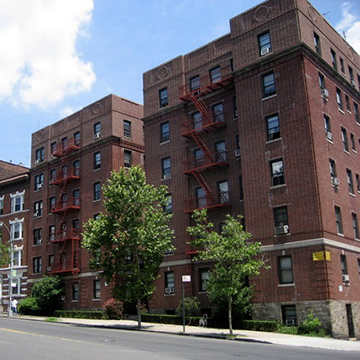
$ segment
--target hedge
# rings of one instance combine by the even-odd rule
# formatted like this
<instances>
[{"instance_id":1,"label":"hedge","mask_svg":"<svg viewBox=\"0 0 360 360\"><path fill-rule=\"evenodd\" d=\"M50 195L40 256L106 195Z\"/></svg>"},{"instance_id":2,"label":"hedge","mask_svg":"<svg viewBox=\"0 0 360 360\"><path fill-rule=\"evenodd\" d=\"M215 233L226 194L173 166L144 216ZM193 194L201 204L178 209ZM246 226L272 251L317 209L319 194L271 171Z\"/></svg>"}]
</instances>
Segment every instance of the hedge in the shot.
<instances>
[{"instance_id":1,"label":"hedge","mask_svg":"<svg viewBox=\"0 0 360 360\"><path fill-rule=\"evenodd\" d=\"M244 320L242 321L241 322L241 328L247 330L261 331L274 332L278 330L279 324L277 321L270 321L250 320Z\"/></svg>"},{"instance_id":2,"label":"hedge","mask_svg":"<svg viewBox=\"0 0 360 360\"><path fill-rule=\"evenodd\" d=\"M56 310L54 315L57 317L70 318L93 319L105 319L107 318L105 312L101 310Z\"/></svg>"}]
</instances>

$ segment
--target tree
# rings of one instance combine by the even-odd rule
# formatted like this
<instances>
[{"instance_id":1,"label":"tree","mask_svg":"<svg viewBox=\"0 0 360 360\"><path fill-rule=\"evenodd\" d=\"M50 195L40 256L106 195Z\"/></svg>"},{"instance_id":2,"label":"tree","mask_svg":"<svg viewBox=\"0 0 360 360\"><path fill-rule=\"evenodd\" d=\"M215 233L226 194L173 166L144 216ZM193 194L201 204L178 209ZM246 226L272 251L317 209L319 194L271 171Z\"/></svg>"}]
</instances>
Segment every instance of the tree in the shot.
<instances>
[{"instance_id":1,"label":"tree","mask_svg":"<svg viewBox=\"0 0 360 360\"><path fill-rule=\"evenodd\" d=\"M234 303L241 303L249 294L249 289L246 285L246 280L248 276L258 275L261 268L267 267L261 256L261 244L250 240L251 234L245 231L241 223L241 216L234 218L230 215L226 215L226 219L220 233L213 230L214 226L213 223L207 221L207 214L206 209L195 211L192 217L196 225L187 228L193 239L190 244L197 249L196 261L214 261L214 266L209 272L209 279L207 285L207 291L211 300L219 303L226 300L228 311L228 323L230 335L233 335L232 320L232 307Z\"/></svg>"},{"instance_id":2,"label":"tree","mask_svg":"<svg viewBox=\"0 0 360 360\"><path fill-rule=\"evenodd\" d=\"M7 245L2 243L2 238L0 234L0 268L5 267L10 264L10 249ZM0 233L1 235L1 231Z\"/></svg>"},{"instance_id":3,"label":"tree","mask_svg":"<svg viewBox=\"0 0 360 360\"><path fill-rule=\"evenodd\" d=\"M112 172L107 184L102 189L105 199L104 204L106 212L99 215L98 220L91 219L84 225L85 231L83 235L83 245L92 255L90 265L92 269L99 270L101 275L109 282L116 280L113 293L114 298L124 301L136 302L138 321L138 326L141 327L141 303L152 295L155 289L153 282L157 277L159 267L166 252L173 249L172 242L173 232L169 227L169 221L172 215L165 213L164 208L168 202L166 186L156 187L146 183L145 172L138 166L125 169L121 169L117 172ZM121 278L121 284L117 280Z\"/></svg>"}]
</instances>

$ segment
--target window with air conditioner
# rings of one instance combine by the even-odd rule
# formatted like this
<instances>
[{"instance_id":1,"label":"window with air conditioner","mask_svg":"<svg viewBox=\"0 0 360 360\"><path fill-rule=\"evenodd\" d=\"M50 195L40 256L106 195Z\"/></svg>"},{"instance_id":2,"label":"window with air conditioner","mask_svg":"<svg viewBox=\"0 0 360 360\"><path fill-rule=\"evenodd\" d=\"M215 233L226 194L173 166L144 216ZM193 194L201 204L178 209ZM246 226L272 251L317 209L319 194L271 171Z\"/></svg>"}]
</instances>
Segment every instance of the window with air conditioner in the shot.
<instances>
[{"instance_id":1,"label":"window with air conditioner","mask_svg":"<svg viewBox=\"0 0 360 360\"><path fill-rule=\"evenodd\" d=\"M288 211L287 206L283 206L279 207L275 207L273 210L274 216L274 231L275 235L285 235L289 233Z\"/></svg>"},{"instance_id":2,"label":"window with air conditioner","mask_svg":"<svg viewBox=\"0 0 360 360\"><path fill-rule=\"evenodd\" d=\"M169 271L165 273L165 282L164 293L167 294L171 294L175 293L175 280L174 273L173 271Z\"/></svg>"},{"instance_id":3,"label":"window with air conditioner","mask_svg":"<svg viewBox=\"0 0 360 360\"><path fill-rule=\"evenodd\" d=\"M273 114L275 115L268 116L265 118L266 122L267 134L267 140L270 141L275 140L280 138L280 133L279 118L278 114Z\"/></svg>"},{"instance_id":4,"label":"window with air conditioner","mask_svg":"<svg viewBox=\"0 0 360 360\"><path fill-rule=\"evenodd\" d=\"M171 162L170 157L166 157L161 160L162 170L162 178L165 179L170 179L171 177Z\"/></svg>"},{"instance_id":5,"label":"window with air conditioner","mask_svg":"<svg viewBox=\"0 0 360 360\"><path fill-rule=\"evenodd\" d=\"M268 54L272 51L270 33L268 32L266 32L258 36L258 44L259 48L260 56L264 56Z\"/></svg>"}]
</instances>

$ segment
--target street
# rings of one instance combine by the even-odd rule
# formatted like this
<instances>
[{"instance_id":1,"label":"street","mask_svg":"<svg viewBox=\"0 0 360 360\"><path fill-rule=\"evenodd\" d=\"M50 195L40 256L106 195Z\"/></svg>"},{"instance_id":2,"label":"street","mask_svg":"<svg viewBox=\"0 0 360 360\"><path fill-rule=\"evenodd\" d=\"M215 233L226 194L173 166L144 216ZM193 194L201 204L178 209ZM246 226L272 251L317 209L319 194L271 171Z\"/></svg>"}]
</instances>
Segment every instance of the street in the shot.
<instances>
[{"instance_id":1,"label":"street","mask_svg":"<svg viewBox=\"0 0 360 360\"><path fill-rule=\"evenodd\" d=\"M143 359L152 360L193 359L199 360L238 359L301 360L305 359L318 360L336 360L359 359L359 352L326 350L313 348L282 346L247 342L153 333L142 331L133 331L90 327L57 323L4 318L0 318L0 360L11 360L23 358L27 360L82 360L119 359L134 360Z\"/></svg>"}]
</instances>

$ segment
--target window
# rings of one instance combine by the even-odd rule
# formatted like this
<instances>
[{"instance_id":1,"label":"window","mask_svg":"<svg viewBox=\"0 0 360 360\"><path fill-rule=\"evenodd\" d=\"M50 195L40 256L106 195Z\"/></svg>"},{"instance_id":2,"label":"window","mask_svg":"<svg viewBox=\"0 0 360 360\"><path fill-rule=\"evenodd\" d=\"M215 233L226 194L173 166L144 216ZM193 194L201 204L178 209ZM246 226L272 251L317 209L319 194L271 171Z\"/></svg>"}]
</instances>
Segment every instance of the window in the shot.
<instances>
[{"instance_id":1,"label":"window","mask_svg":"<svg viewBox=\"0 0 360 360\"><path fill-rule=\"evenodd\" d=\"M68 145L68 141L67 137L65 137L61 139L62 150L63 150L67 149Z\"/></svg>"},{"instance_id":2,"label":"window","mask_svg":"<svg viewBox=\"0 0 360 360\"><path fill-rule=\"evenodd\" d=\"M220 66L218 66L210 70L210 77L211 83L215 83L219 81L221 81L221 71Z\"/></svg>"},{"instance_id":3,"label":"window","mask_svg":"<svg viewBox=\"0 0 360 360\"><path fill-rule=\"evenodd\" d=\"M1 196L0 199L0 215L3 215L4 213L4 196Z\"/></svg>"},{"instance_id":4,"label":"window","mask_svg":"<svg viewBox=\"0 0 360 360\"><path fill-rule=\"evenodd\" d=\"M335 70L338 70L337 61L336 54L334 50L332 48L331 51L331 59L332 65Z\"/></svg>"},{"instance_id":5,"label":"window","mask_svg":"<svg viewBox=\"0 0 360 360\"><path fill-rule=\"evenodd\" d=\"M10 236L11 240L19 240L23 238L23 222L21 221L16 220L14 221L10 221Z\"/></svg>"},{"instance_id":6,"label":"window","mask_svg":"<svg viewBox=\"0 0 360 360\"><path fill-rule=\"evenodd\" d=\"M347 177L348 189L349 193L354 194L354 188L352 175L352 171L350 169L346 169Z\"/></svg>"},{"instance_id":7,"label":"window","mask_svg":"<svg viewBox=\"0 0 360 360\"><path fill-rule=\"evenodd\" d=\"M341 134L342 138L343 146L344 151L348 152L349 150L347 135L347 130L345 128L341 128Z\"/></svg>"},{"instance_id":8,"label":"window","mask_svg":"<svg viewBox=\"0 0 360 360\"><path fill-rule=\"evenodd\" d=\"M274 213L274 221L275 227L279 227L288 226L288 217L287 206L283 206L281 207L277 207L273 209Z\"/></svg>"},{"instance_id":9,"label":"window","mask_svg":"<svg viewBox=\"0 0 360 360\"><path fill-rule=\"evenodd\" d=\"M161 160L162 164L162 178L165 179L171 178L171 164L170 157L166 157Z\"/></svg>"},{"instance_id":10,"label":"window","mask_svg":"<svg viewBox=\"0 0 360 360\"><path fill-rule=\"evenodd\" d=\"M13 266L17 267L18 266L22 266L22 250L14 250L13 253Z\"/></svg>"},{"instance_id":11,"label":"window","mask_svg":"<svg viewBox=\"0 0 360 360\"><path fill-rule=\"evenodd\" d=\"M331 128L330 119L328 116L324 114L324 125L327 137L328 140L332 140Z\"/></svg>"},{"instance_id":12,"label":"window","mask_svg":"<svg viewBox=\"0 0 360 360\"><path fill-rule=\"evenodd\" d=\"M336 164L334 160L333 159L329 159L329 163L330 171L331 178L332 180L337 177L336 168Z\"/></svg>"},{"instance_id":13,"label":"window","mask_svg":"<svg viewBox=\"0 0 360 360\"><path fill-rule=\"evenodd\" d=\"M54 183L57 179L57 173L56 169L51 169L49 173L49 180L50 184Z\"/></svg>"},{"instance_id":14,"label":"window","mask_svg":"<svg viewBox=\"0 0 360 360\"><path fill-rule=\"evenodd\" d=\"M78 282L74 282L73 284L72 282L72 300L74 301L78 301L79 299L79 284Z\"/></svg>"},{"instance_id":15,"label":"window","mask_svg":"<svg viewBox=\"0 0 360 360\"><path fill-rule=\"evenodd\" d=\"M349 76L350 81L353 86L355 86L356 85L354 77L354 72L352 68L353 67L348 66Z\"/></svg>"},{"instance_id":16,"label":"window","mask_svg":"<svg viewBox=\"0 0 360 360\"><path fill-rule=\"evenodd\" d=\"M50 225L49 228L49 242L54 241L56 237L55 233L56 235L55 225Z\"/></svg>"},{"instance_id":17,"label":"window","mask_svg":"<svg viewBox=\"0 0 360 360\"><path fill-rule=\"evenodd\" d=\"M343 234L343 227L342 222L341 209L337 206L334 207L335 211L336 229L338 234Z\"/></svg>"},{"instance_id":18,"label":"window","mask_svg":"<svg viewBox=\"0 0 360 360\"><path fill-rule=\"evenodd\" d=\"M229 203L229 190L228 181L220 181L222 182L218 182L219 200L221 204L224 204Z\"/></svg>"},{"instance_id":19,"label":"window","mask_svg":"<svg viewBox=\"0 0 360 360\"><path fill-rule=\"evenodd\" d=\"M269 141L274 140L280 138L279 118L277 114L274 115L266 117L267 135L267 140Z\"/></svg>"},{"instance_id":20,"label":"window","mask_svg":"<svg viewBox=\"0 0 360 360\"><path fill-rule=\"evenodd\" d=\"M39 190L42 189L44 181L44 177L42 173L40 174L35 176L35 190Z\"/></svg>"},{"instance_id":21,"label":"window","mask_svg":"<svg viewBox=\"0 0 360 360\"><path fill-rule=\"evenodd\" d=\"M38 149L35 152L35 163L38 164L44 161L45 156L43 155L45 154L44 151L44 147L42 147Z\"/></svg>"},{"instance_id":22,"label":"window","mask_svg":"<svg viewBox=\"0 0 360 360\"><path fill-rule=\"evenodd\" d=\"M233 96L232 100L233 110L234 119L237 119L238 117L237 101L236 96Z\"/></svg>"},{"instance_id":23,"label":"window","mask_svg":"<svg viewBox=\"0 0 360 360\"><path fill-rule=\"evenodd\" d=\"M198 208L203 208L207 206L207 203L206 194L203 188L200 187L196 189L196 193L197 203Z\"/></svg>"},{"instance_id":24,"label":"window","mask_svg":"<svg viewBox=\"0 0 360 360\"><path fill-rule=\"evenodd\" d=\"M124 137L131 138L132 136L131 126L131 122L126 120L125 119L123 123L124 125Z\"/></svg>"},{"instance_id":25,"label":"window","mask_svg":"<svg viewBox=\"0 0 360 360\"><path fill-rule=\"evenodd\" d=\"M34 258L33 259L33 271L34 275L36 273L41 273L42 269L42 261L41 257L36 257Z\"/></svg>"},{"instance_id":26,"label":"window","mask_svg":"<svg viewBox=\"0 0 360 360\"><path fill-rule=\"evenodd\" d=\"M166 199L165 198L166 202L164 208L164 212L168 213L166 214L171 214L172 212L172 196L171 194L167 194Z\"/></svg>"},{"instance_id":27,"label":"window","mask_svg":"<svg viewBox=\"0 0 360 360\"><path fill-rule=\"evenodd\" d=\"M276 186L280 185L285 184L284 175L284 170L283 161L282 159L278 159L270 162L271 171L272 185L272 186Z\"/></svg>"},{"instance_id":28,"label":"window","mask_svg":"<svg viewBox=\"0 0 360 360\"><path fill-rule=\"evenodd\" d=\"M73 163L73 169L74 175L79 177L80 175L80 160L75 160Z\"/></svg>"},{"instance_id":29,"label":"window","mask_svg":"<svg viewBox=\"0 0 360 360\"><path fill-rule=\"evenodd\" d=\"M34 212L33 217L37 217L42 216L43 212L43 200L39 200L41 201L34 202Z\"/></svg>"},{"instance_id":30,"label":"window","mask_svg":"<svg viewBox=\"0 0 360 360\"><path fill-rule=\"evenodd\" d=\"M93 154L93 169L96 170L101 168L101 153L102 152L98 151Z\"/></svg>"},{"instance_id":31,"label":"window","mask_svg":"<svg viewBox=\"0 0 360 360\"><path fill-rule=\"evenodd\" d=\"M167 88L166 88L159 90L159 94L160 108L162 108L168 106L168 92Z\"/></svg>"},{"instance_id":32,"label":"window","mask_svg":"<svg viewBox=\"0 0 360 360\"><path fill-rule=\"evenodd\" d=\"M354 102L353 104L354 106L354 112L356 123L360 125L359 109L358 104Z\"/></svg>"},{"instance_id":33,"label":"window","mask_svg":"<svg viewBox=\"0 0 360 360\"><path fill-rule=\"evenodd\" d=\"M318 34L314 33L314 40L315 50L317 54L321 56L321 49L320 42L320 38Z\"/></svg>"},{"instance_id":34,"label":"window","mask_svg":"<svg viewBox=\"0 0 360 360\"><path fill-rule=\"evenodd\" d=\"M195 149L194 152L195 162L195 166L198 167L204 166L205 162L204 161L204 154L202 149Z\"/></svg>"},{"instance_id":35,"label":"window","mask_svg":"<svg viewBox=\"0 0 360 360\"><path fill-rule=\"evenodd\" d=\"M165 293L174 293L174 289L175 285L174 280L174 272L170 271L165 273ZM173 290L170 290L171 289Z\"/></svg>"},{"instance_id":36,"label":"window","mask_svg":"<svg viewBox=\"0 0 360 360\"><path fill-rule=\"evenodd\" d=\"M33 232L33 244L36 245L40 245L42 242L42 229L40 228L36 229L34 229Z\"/></svg>"},{"instance_id":37,"label":"window","mask_svg":"<svg viewBox=\"0 0 360 360\"><path fill-rule=\"evenodd\" d=\"M340 257L341 271L343 276L348 274L347 262L346 255L342 255L344 254L340 255Z\"/></svg>"},{"instance_id":38,"label":"window","mask_svg":"<svg viewBox=\"0 0 360 360\"><path fill-rule=\"evenodd\" d=\"M100 200L101 198L101 183L99 182L97 182L93 184L93 197L94 201Z\"/></svg>"},{"instance_id":39,"label":"window","mask_svg":"<svg viewBox=\"0 0 360 360\"><path fill-rule=\"evenodd\" d=\"M292 259L291 256L280 256L282 257L278 257L279 281L280 284L291 284L294 282L293 277Z\"/></svg>"},{"instance_id":40,"label":"window","mask_svg":"<svg viewBox=\"0 0 360 360\"><path fill-rule=\"evenodd\" d=\"M283 324L287 326L297 326L297 322L296 307L295 305L283 305L281 306L282 314Z\"/></svg>"},{"instance_id":41,"label":"window","mask_svg":"<svg viewBox=\"0 0 360 360\"><path fill-rule=\"evenodd\" d=\"M198 129L202 127L202 116L200 112L196 112L192 114L193 123L194 127L194 129Z\"/></svg>"},{"instance_id":42,"label":"window","mask_svg":"<svg viewBox=\"0 0 360 360\"><path fill-rule=\"evenodd\" d=\"M100 299L101 297L101 284L99 279L97 279L93 281L93 298L96 299Z\"/></svg>"},{"instance_id":43,"label":"window","mask_svg":"<svg viewBox=\"0 0 360 360\"><path fill-rule=\"evenodd\" d=\"M213 110L214 122L224 122L224 114L223 105L224 104L220 103L213 106Z\"/></svg>"},{"instance_id":44,"label":"window","mask_svg":"<svg viewBox=\"0 0 360 360\"><path fill-rule=\"evenodd\" d=\"M56 152L57 148L57 144L56 142L52 142L50 145L50 153L53 154Z\"/></svg>"},{"instance_id":45,"label":"window","mask_svg":"<svg viewBox=\"0 0 360 360\"><path fill-rule=\"evenodd\" d=\"M319 83L320 89L324 89L326 88L325 83L325 78L323 74L319 73Z\"/></svg>"},{"instance_id":46,"label":"window","mask_svg":"<svg viewBox=\"0 0 360 360\"><path fill-rule=\"evenodd\" d=\"M226 157L226 145L225 141L221 141L216 143L216 161L219 162L226 162L227 158Z\"/></svg>"},{"instance_id":47,"label":"window","mask_svg":"<svg viewBox=\"0 0 360 360\"><path fill-rule=\"evenodd\" d=\"M349 96L345 94L345 99L346 107L348 112L351 112L351 108L350 103Z\"/></svg>"},{"instance_id":48,"label":"window","mask_svg":"<svg viewBox=\"0 0 360 360\"><path fill-rule=\"evenodd\" d=\"M356 174L356 181L357 191L360 192L360 178L359 174Z\"/></svg>"},{"instance_id":49,"label":"window","mask_svg":"<svg viewBox=\"0 0 360 360\"><path fill-rule=\"evenodd\" d=\"M80 206L80 191L79 189L75 189L74 191L73 189L73 205L76 206Z\"/></svg>"},{"instance_id":50,"label":"window","mask_svg":"<svg viewBox=\"0 0 360 360\"><path fill-rule=\"evenodd\" d=\"M337 88L336 91L336 99L338 104L338 108L341 110L343 110L343 104L341 90Z\"/></svg>"},{"instance_id":51,"label":"window","mask_svg":"<svg viewBox=\"0 0 360 360\"><path fill-rule=\"evenodd\" d=\"M353 133L350 133L350 137L352 149L355 153L356 151L356 144L355 137Z\"/></svg>"},{"instance_id":52,"label":"window","mask_svg":"<svg viewBox=\"0 0 360 360\"><path fill-rule=\"evenodd\" d=\"M24 195L25 191L21 192L22 193L17 192L14 194L10 194L11 202L11 211L12 213L19 212L23 211L24 207Z\"/></svg>"},{"instance_id":53,"label":"window","mask_svg":"<svg viewBox=\"0 0 360 360\"><path fill-rule=\"evenodd\" d=\"M190 78L190 83L189 81L190 87L190 91L192 92L197 90L200 89L200 78L199 76L195 76L195 77Z\"/></svg>"},{"instance_id":54,"label":"window","mask_svg":"<svg viewBox=\"0 0 360 360\"><path fill-rule=\"evenodd\" d=\"M160 125L160 143L162 143L166 142L170 140L170 127L169 122L165 122L161 124Z\"/></svg>"},{"instance_id":55,"label":"window","mask_svg":"<svg viewBox=\"0 0 360 360\"><path fill-rule=\"evenodd\" d=\"M242 176L239 176L239 198L240 202L242 200L244 200L243 185Z\"/></svg>"},{"instance_id":56,"label":"window","mask_svg":"<svg viewBox=\"0 0 360 360\"><path fill-rule=\"evenodd\" d=\"M209 269L207 268L202 268L204 269L199 269L199 291L202 292L206 292L207 290L207 285L209 278Z\"/></svg>"},{"instance_id":57,"label":"window","mask_svg":"<svg viewBox=\"0 0 360 360\"><path fill-rule=\"evenodd\" d=\"M275 80L275 76L273 72L272 72L262 76L263 86L263 94L265 98L276 94Z\"/></svg>"},{"instance_id":58,"label":"window","mask_svg":"<svg viewBox=\"0 0 360 360\"><path fill-rule=\"evenodd\" d=\"M344 61L340 56L340 68L342 73L345 73L345 70Z\"/></svg>"},{"instance_id":59,"label":"window","mask_svg":"<svg viewBox=\"0 0 360 360\"><path fill-rule=\"evenodd\" d=\"M124 150L124 167L126 168L130 168L132 164L132 152L128 150Z\"/></svg>"},{"instance_id":60,"label":"window","mask_svg":"<svg viewBox=\"0 0 360 360\"><path fill-rule=\"evenodd\" d=\"M93 133L93 138L96 139L100 138L101 130L101 124L102 123L98 122L94 124L93 129L94 135Z\"/></svg>"},{"instance_id":61,"label":"window","mask_svg":"<svg viewBox=\"0 0 360 360\"><path fill-rule=\"evenodd\" d=\"M359 227L358 222L358 218L356 213L352 213L352 224L354 232L354 236L356 239L360 239Z\"/></svg>"},{"instance_id":62,"label":"window","mask_svg":"<svg viewBox=\"0 0 360 360\"><path fill-rule=\"evenodd\" d=\"M74 145L78 147L80 146L80 132L78 131L74 133Z\"/></svg>"},{"instance_id":63,"label":"window","mask_svg":"<svg viewBox=\"0 0 360 360\"><path fill-rule=\"evenodd\" d=\"M15 283L15 286L14 286L12 291L13 295L20 295L21 293L21 278L19 277L16 277L12 278L13 283Z\"/></svg>"},{"instance_id":64,"label":"window","mask_svg":"<svg viewBox=\"0 0 360 360\"><path fill-rule=\"evenodd\" d=\"M50 197L49 200L49 204L50 212L54 210L56 205L56 198L54 197Z\"/></svg>"},{"instance_id":65,"label":"window","mask_svg":"<svg viewBox=\"0 0 360 360\"><path fill-rule=\"evenodd\" d=\"M271 33L267 32L258 37L258 41L259 47L260 56L263 56L271 52L272 51L271 44L270 34Z\"/></svg>"}]
</instances>

